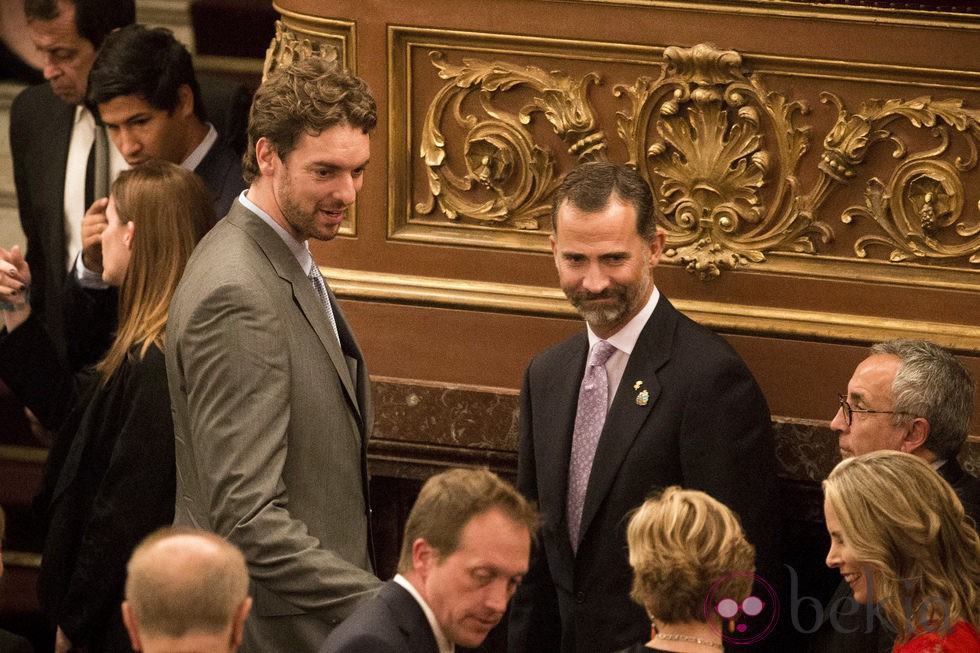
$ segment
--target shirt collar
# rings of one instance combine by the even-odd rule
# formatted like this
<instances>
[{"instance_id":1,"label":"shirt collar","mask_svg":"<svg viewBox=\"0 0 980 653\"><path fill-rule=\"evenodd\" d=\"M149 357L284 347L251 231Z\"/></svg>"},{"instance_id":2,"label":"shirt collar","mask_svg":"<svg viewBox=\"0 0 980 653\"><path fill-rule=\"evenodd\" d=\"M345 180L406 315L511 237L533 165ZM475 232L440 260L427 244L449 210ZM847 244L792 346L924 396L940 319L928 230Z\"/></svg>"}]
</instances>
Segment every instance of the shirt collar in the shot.
<instances>
[{"instance_id":1,"label":"shirt collar","mask_svg":"<svg viewBox=\"0 0 980 653\"><path fill-rule=\"evenodd\" d=\"M400 574L396 574L393 580L407 590L421 607L431 628L436 640L440 653L454 653L455 649L455 645L444 634L435 617L434 613L410 581Z\"/></svg>"},{"instance_id":2,"label":"shirt collar","mask_svg":"<svg viewBox=\"0 0 980 653\"><path fill-rule=\"evenodd\" d=\"M217 140L218 135L216 130L211 123L207 123L208 131L204 138L201 142L180 165L184 168L190 170L195 170Z\"/></svg>"},{"instance_id":3,"label":"shirt collar","mask_svg":"<svg viewBox=\"0 0 980 653\"><path fill-rule=\"evenodd\" d=\"M644 327L655 309L660 297L659 290L654 286L650 297L642 309L622 328L606 340L618 350L630 355ZM590 350L600 339L593 331L591 326L587 324L587 333Z\"/></svg>"},{"instance_id":4,"label":"shirt collar","mask_svg":"<svg viewBox=\"0 0 980 653\"><path fill-rule=\"evenodd\" d=\"M93 115L85 105L78 105L75 107L74 126L84 121L90 121L93 129L95 125L95 120Z\"/></svg>"},{"instance_id":5,"label":"shirt collar","mask_svg":"<svg viewBox=\"0 0 980 653\"><path fill-rule=\"evenodd\" d=\"M239 202L271 227L281 238L296 258L305 274L309 275L312 269L313 259L308 247L307 241L299 241L290 234L267 213L247 198L247 188L239 196Z\"/></svg>"}]
</instances>

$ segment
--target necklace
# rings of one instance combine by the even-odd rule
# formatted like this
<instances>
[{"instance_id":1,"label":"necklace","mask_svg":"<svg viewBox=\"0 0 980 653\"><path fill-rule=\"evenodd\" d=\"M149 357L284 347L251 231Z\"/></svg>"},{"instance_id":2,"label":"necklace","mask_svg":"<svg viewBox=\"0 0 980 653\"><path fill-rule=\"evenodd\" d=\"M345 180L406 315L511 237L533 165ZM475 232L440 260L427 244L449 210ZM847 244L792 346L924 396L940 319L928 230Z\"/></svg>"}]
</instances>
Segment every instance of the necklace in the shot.
<instances>
[{"instance_id":1,"label":"necklace","mask_svg":"<svg viewBox=\"0 0 980 653\"><path fill-rule=\"evenodd\" d=\"M658 639L673 641L683 641L695 643L701 645L719 649L723 649L723 644L702 639L697 637L686 635L665 633L657 632L654 636Z\"/></svg>"}]
</instances>

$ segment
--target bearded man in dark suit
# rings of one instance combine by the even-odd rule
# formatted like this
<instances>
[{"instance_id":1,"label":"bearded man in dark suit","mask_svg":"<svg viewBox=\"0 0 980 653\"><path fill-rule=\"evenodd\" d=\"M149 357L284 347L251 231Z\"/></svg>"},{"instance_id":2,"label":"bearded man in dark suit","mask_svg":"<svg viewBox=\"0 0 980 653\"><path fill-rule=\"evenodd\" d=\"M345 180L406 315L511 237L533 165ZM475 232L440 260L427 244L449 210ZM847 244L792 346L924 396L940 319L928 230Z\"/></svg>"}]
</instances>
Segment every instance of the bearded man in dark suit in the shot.
<instances>
[{"instance_id":1,"label":"bearded man in dark suit","mask_svg":"<svg viewBox=\"0 0 980 653\"><path fill-rule=\"evenodd\" d=\"M756 546L758 571L764 578L773 571L776 478L771 419L764 397L743 361L723 339L679 313L655 287L652 273L663 252L665 236L656 226L651 190L643 178L626 166L596 161L570 171L553 198L551 244L563 291L587 323L587 329L534 358L525 375L521 398L518 488L539 506L543 521L540 545L533 550L530 568L512 603L508 647L512 653L598 653L617 650L650 638L650 618L630 597L631 577L624 531L630 514L654 489L674 485L703 490L732 508L740 517L749 540ZM595 361L596 351L607 355Z\"/></svg>"}]
</instances>

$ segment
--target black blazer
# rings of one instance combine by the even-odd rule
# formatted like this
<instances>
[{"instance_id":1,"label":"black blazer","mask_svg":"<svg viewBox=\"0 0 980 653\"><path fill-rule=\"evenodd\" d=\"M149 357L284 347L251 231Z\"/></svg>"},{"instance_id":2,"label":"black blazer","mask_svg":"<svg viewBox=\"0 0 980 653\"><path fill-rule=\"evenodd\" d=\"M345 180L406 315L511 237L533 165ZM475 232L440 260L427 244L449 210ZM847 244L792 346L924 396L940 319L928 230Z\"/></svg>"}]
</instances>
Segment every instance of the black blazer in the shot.
<instances>
[{"instance_id":1,"label":"black blazer","mask_svg":"<svg viewBox=\"0 0 980 653\"><path fill-rule=\"evenodd\" d=\"M10 143L21 226L27 241L26 259L32 272L31 305L49 328L53 342L61 353L66 352L62 312L62 292L66 277L67 249L64 216L64 190L68 150L73 126L75 107L64 102L53 93L50 84L28 87L13 100L10 113Z\"/></svg>"},{"instance_id":2,"label":"black blazer","mask_svg":"<svg viewBox=\"0 0 980 653\"><path fill-rule=\"evenodd\" d=\"M749 540L756 546L759 573L768 579L777 561L774 532L776 467L770 414L761 391L741 359L723 339L679 313L663 295L639 337L605 421L585 499L578 555L574 555L568 539L565 512L568 466L578 393L586 362L588 342L584 331L535 357L526 371L521 397L518 487L528 498L538 503L543 519L539 545L532 552L530 568L511 605L509 648L510 652L545 653L553 651L588 653L617 650L650 638L647 614L628 597L633 577L628 562L625 531L629 515L653 491L673 484L708 492L739 514ZM647 402L637 399L642 389L650 393Z\"/></svg>"},{"instance_id":3,"label":"black blazer","mask_svg":"<svg viewBox=\"0 0 980 653\"><path fill-rule=\"evenodd\" d=\"M364 602L331 633L321 648L319 653L438 653L438 646L430 626L420 605L406 589L394 581L387 581L376 596Z\"/></svg>"},{"instance_id":4,"label":"black blazer","mask_svg":"<svg viewBox=\"0 0 980 653\"><path fill-rule=\"evenodd\" d=\"M74 645L88 646L91 651L132 651L120 615L127 559L139 541L155 529L172 523L175 498L174 438L163 352L151 345L142 361L137 359L137 347L104 386L91 369L73 376L56 353L39 319L32 315L21 327L0 337L0 375L18 398L56 435L45 469L42 491L37 503L47 527L39 580L39 600L51 622L61 627Z\"/></svg>"},{"instance_id":5,"label":"black blazer","mask_svg":"<svg viewBox=\"0 0 980 653\"><path fill-rule=\"evenodd\" d=\"M33 648L29 641L25 638L2 629L0 629L0 653L33 653Z\"/></svg>"}]
</instances>

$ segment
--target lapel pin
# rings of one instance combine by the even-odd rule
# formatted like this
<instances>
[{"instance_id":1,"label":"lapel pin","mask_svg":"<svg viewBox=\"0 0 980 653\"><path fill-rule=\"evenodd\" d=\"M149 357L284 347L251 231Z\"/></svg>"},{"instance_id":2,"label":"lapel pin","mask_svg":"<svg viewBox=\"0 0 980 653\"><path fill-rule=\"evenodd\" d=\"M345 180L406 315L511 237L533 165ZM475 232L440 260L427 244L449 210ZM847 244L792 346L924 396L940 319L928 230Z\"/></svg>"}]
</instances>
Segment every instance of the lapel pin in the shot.
<instances>
[{"instance_id":1,"label":"lapel pin","mask_svg":"<svg viewBox=\"0 0 980 653\"><path fill-rule=\"evenodd\" d=\"M643 384L643 380L638 380L634 382L633 387L634 390L638 390Z\"/></svg>"},{"instance_id":2,"label":"lapel pin","mask_svg":"<svg viewBox=\"0 0 980 653\"><path fill-rule=\"evenodd\" d=\"M645 406L648 404L650 396L648 390L644 389L637 395L636 400L636 404L639 406Z\"/></svg>"}]
</instances>

